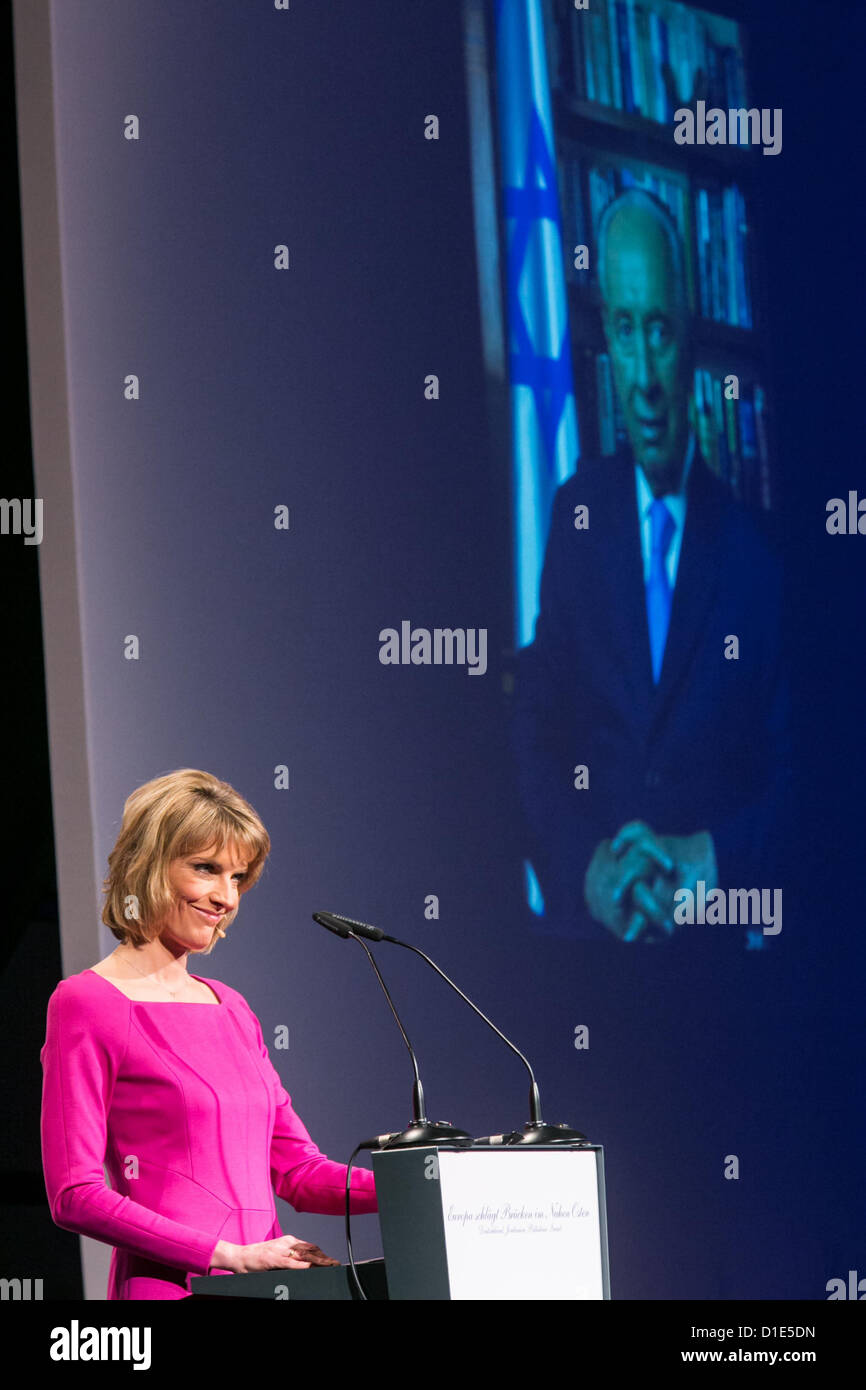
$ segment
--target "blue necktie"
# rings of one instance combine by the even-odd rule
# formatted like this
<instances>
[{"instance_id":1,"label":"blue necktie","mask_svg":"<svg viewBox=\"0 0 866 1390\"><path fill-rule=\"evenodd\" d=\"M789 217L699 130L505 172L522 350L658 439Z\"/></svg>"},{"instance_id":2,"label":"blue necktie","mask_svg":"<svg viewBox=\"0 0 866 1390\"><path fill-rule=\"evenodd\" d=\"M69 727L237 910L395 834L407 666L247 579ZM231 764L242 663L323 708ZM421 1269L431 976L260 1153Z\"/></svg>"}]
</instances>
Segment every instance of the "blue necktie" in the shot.
<instances>
[{"instance_id":1,"label":"blue necktie","mask_svg":"<svg viewBox=\"0 0 866 1390\"><path fill-rule=\"evenodd\" d=\"M650 571L646 589L646 598L654 683L659 681L671 612L672 590L668 580L666 565L667 552L675 529L673 518L662 500L655 499L651 507L651 546Z\"/></svg>"}]
</instances>

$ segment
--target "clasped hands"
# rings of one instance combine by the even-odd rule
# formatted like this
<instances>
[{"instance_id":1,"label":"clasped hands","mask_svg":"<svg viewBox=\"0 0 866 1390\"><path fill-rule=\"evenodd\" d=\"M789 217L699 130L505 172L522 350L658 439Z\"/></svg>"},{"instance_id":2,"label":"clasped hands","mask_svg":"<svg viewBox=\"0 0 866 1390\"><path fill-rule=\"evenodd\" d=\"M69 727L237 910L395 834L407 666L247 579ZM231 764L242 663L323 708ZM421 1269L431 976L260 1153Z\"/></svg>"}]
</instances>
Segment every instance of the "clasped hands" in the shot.
<instances>
[{"instance_id":1,"label":"clasped hands","mask_svg":"<svg viewBox=\"0 0 866 1390\"><path fill-rule=\"evenodd\" d=\"M601 840L593 855L585 877L585 899L591 915L623 941L658 941L671 936L677 927L674 918L674 893L681 889L695 891L698 880L704 880L708 890L716 886L717 870L713 838L707 830L684 836L656 834L644 821L632 821L625 824L612 840Z\"/></svg>"}]
</instances>

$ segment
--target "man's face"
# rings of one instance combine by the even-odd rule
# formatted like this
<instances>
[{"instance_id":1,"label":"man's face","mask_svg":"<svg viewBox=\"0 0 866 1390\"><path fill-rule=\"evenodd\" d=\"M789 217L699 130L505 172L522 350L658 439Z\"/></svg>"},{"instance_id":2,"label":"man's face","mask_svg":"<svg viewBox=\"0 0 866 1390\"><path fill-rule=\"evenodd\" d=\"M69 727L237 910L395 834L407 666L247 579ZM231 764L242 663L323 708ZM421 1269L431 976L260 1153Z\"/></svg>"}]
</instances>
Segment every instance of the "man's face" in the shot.
<instances>
[{"instance_id":1,"label":"man's face","mask_svg":"<svg viewBox=\"0 0 866 1390\"><path fill-rule=\"evenodd\" d=\"M604 326L616 384L634 454L656 496L680 487L688 429L689 370L685 319L678 307L674 264L667 238L655 218L643 209L623 209L611 223L606 248Z\"/></svg>"}]
</instances>

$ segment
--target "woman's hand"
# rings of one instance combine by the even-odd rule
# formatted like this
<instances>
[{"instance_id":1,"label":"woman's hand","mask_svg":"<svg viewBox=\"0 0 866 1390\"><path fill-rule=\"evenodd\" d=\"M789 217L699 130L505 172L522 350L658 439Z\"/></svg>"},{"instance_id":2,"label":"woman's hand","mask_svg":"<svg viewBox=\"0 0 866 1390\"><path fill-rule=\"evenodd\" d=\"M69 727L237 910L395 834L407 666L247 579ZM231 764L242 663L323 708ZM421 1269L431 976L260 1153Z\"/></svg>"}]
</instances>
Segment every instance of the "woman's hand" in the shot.
<instances>
[{"instance_id":1,"label":"woman's hand","mask_svg":"<svg viewBox=\"0 0 866 1390\"><path fill-rule=\"evenodd\" d=\"M248 1273L276 1269L302 1269L312 1266L338 1266L340 1261L327 1256L318 1246L289 1235L284 1235L272 1240L245 1245L238 1245L220 1240L215 1247L209 1269L226 1269L234 1273Z\"/></svg>"}]
</instances>

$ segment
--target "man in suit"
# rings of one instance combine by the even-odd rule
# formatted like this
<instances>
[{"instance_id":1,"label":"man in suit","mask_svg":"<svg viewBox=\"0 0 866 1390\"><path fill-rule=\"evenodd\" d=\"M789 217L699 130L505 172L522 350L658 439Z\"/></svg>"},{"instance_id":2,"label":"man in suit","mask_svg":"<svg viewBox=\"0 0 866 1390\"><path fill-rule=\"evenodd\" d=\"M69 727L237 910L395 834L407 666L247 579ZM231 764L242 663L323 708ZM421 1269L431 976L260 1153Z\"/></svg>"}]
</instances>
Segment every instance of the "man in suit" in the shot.
<instances>
[{"instance_id":1,"label":"man in suit","mask_svg":"<svg viewBox=\"0 0 866 1390\"><path fill-rule=\"evenodd\" d=\"M531 860L543 891L547 929L570 934L648 941L671 938L677 931L674 893L680 889L768 886L768 851L787 767L785 747L786 694L780 659L781 585L778 563L756 520L736 504L702 457L688 414L693 368L682 250L677 227L667 209L648 192L630 188L606 209L599 228L598 249L603 326L628 433L628 447L613 459L584 459L554 499L534 642L518 655L513 734Z\"/></svg>"}]
</instances>

